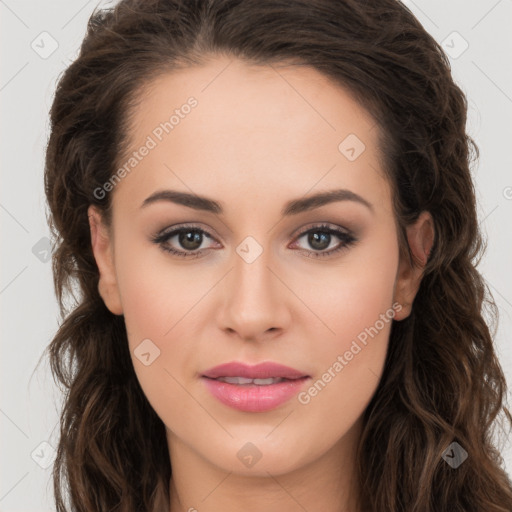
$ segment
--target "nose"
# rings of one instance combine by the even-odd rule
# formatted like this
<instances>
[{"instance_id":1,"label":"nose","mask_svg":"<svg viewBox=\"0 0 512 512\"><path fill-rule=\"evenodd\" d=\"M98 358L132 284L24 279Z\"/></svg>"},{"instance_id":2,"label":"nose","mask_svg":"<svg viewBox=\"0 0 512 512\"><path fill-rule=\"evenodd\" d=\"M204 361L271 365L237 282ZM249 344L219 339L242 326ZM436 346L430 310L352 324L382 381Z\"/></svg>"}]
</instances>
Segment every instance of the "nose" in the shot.
<instances>
[{"instance_id":1,"label":"nose","mask_svg":"<svg viewBox=\"0 0 512 512\"><path fill-rule=\"evenodd\" d=\"M291 294L279 274L272 261L272 256L269 250L263 250L254 260L242 252L234 254L232 268L226 277L223 287L222 303L219 309L218 319L220 328L227 332L232 336L236 334L240 339L257 341L276 337L288 328L291 316L289 304ZM252 246L249 250L254 251L256 247Z\"/></svg>"}]
</instances>

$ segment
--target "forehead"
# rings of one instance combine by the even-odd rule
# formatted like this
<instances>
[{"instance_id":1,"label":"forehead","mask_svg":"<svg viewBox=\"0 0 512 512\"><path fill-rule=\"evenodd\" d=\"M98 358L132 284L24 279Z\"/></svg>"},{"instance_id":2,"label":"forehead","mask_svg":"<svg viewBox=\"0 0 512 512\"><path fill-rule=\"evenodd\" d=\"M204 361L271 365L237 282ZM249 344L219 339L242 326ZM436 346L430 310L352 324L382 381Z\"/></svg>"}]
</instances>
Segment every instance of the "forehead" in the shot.
<instances>
[{"instance_id":1,"label":"forehead","mask_svg":"<svg viewBox=\"0 0 512 512\"><path fill-rule=\"evenodd\" d=\"M140 93L137 104L131 113L129 131L130 151L137 151L145 146L152 147L129 169L129 176L114 190L115 195L123 188L133 196L167 187L214 196L248 194L254 198L266 199L271 191L274 197L300 197L313 188L324 189L342 186L375 195L389 195L384 182L378 146L378 128L375 121L348 91L333 82L313 68L301 66L268 65L254 66L234 58L216 58L202 66L181 69L161 75L148 84ZM119 165L126 165L129 155Z\"/></svg>"}]
</instances>

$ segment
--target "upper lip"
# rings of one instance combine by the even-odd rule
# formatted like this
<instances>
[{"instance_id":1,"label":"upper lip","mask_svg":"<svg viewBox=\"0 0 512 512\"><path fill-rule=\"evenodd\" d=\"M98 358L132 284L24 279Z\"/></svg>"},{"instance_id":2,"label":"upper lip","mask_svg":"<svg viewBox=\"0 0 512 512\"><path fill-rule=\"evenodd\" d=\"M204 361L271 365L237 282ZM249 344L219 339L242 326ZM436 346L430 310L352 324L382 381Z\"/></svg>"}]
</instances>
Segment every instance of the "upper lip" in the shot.
<instances>
[{"instance_id":1,"label":"upper lip","mask_svg":"<svg viewBox=\"0 0 512 512\"><path fill-rule=\"evenodd\" d=\"M279 378L292 379L296 379L309 376L300 371L277 363L269 362L262 363L255 365L249 365L238 362L230 362L211 368L202 374L202 376L215 379L221 377L241 377L253 379Z\"/></svg>"}]
</instances>

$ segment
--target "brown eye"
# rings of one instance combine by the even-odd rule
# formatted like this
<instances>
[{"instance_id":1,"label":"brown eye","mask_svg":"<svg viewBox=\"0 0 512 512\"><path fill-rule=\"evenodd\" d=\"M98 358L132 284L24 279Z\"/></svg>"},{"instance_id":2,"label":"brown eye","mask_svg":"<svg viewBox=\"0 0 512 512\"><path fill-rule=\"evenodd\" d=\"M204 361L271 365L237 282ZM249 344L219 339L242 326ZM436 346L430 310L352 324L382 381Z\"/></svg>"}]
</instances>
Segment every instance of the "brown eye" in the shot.
<instances>
[{"instance_id":1,"label":"brown eye","mask_svg":"<svg viewBox=\"0 0 512 512\"><path fill-rule=\"evenodd\" d=\"M308 242L313 249L318 250L323 250L327 249L330 244L332 236L330 233L317 231L313 232L310 231L307 235Z\"/></svg>"},{"instance_id":2,"label":"brown eye","mask_svg":"<svg viewBox=\"0 0 512 512\"><path fill-rule=\"evenodd\" d=\"M188 250L198 250L202 243L203 235L198 231L182 231L177 234L179 245Z\"/></svg>"},{"instance_id":3,"label":"brown eye","mask_svg":"<svg viewBox=\"0 0 512 512\"><path fill-rule=\"evenodd\" d=\"M314 226L308 230L304 231L297 236L297 240L306 237L306 242L312 250L308 248L303 249L312 257L325 257L347 249L358 240L349 232L338 228L334 228L323 224L318 226ZM333 242L335 243L333 248L327 250ZM336 238L338 241L336 245Z\"/></svg>"},{"instance_id":4,"label":"brown eye","mask_svg":"<svg viewBox=\"0 0 512 512\"><path fill-rule=\"evenodd\" d=\"M151 239L156 244L160 246L165 251L177 256L184 257L197 257L202 255L208 248L201 247L206 239L214 239L211 235L202 229L193 227L181 227L169 230L164 230Z\"/></svg>"}]
</instances>

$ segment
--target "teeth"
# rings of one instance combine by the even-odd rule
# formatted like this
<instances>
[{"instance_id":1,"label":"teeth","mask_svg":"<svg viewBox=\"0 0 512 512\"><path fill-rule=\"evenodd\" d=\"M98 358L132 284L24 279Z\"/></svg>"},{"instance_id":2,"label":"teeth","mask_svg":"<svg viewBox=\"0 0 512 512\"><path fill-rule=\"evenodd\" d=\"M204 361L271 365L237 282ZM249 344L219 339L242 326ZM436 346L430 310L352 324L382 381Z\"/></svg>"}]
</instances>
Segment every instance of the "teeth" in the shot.
<instances>
[{"instance_id":1,"label":"teeth","mask_svg":"<svg viewBox=\"0 0 512 512\"><path fill-rule=\"evenodd\" d=\"M216 380L232 384L243 385L255 384L256 385L270 385L278 383L283 381L286 379L280 378L253 379L241 377L221 377L216 379Z\"/></svg>"}]
</instances>

